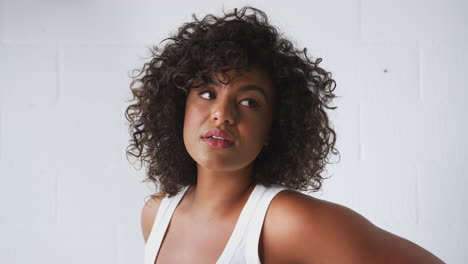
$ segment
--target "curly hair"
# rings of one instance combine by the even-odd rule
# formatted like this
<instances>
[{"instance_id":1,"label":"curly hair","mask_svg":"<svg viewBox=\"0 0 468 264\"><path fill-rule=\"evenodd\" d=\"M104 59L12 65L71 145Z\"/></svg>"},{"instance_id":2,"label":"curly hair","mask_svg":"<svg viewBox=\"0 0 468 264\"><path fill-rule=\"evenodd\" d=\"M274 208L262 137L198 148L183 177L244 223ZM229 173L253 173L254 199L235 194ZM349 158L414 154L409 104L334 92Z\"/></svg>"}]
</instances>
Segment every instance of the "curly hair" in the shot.
<instances>
[{"instance_id":1,"label":"curly hair","mask_svg":"<svg viewBox=\"0 0 468 264\"><path fill-rule=\"evenodd\" d=\"M318 66L322 59L311 60L307 55L307 49L299 50L273 26L269 24L267 15L260 10L247 6L219 17L209 14L200 20L193 14L193 21L183 24L175 34L159 43L166 41L165 47L152 46L151 50L151 61L145 63L141 69L136 69L130 87L133 97L125 112L125 116L128 121L131 138L126 154L134 157L146 166L146 177L144 182L152 182L171 197L181 191L184 186L196 184L197 180L196 163L188 153L183 142L183 126L186 100L189 89L201 86L209 82L213 76L232 70L239 72L255 65L270 73L277 94L270 136L271 140L269 145L263 148L254 161L253 182L266 185L277 184L300 191L318 191L321 187L324 178L321 174L329 160L329 153L340 154L335 147L336 133L330 126L328 117L325 109L337 109L328 105L334 97L335 82L331 77L331 73Z\"/></svg>"}]
</instances>

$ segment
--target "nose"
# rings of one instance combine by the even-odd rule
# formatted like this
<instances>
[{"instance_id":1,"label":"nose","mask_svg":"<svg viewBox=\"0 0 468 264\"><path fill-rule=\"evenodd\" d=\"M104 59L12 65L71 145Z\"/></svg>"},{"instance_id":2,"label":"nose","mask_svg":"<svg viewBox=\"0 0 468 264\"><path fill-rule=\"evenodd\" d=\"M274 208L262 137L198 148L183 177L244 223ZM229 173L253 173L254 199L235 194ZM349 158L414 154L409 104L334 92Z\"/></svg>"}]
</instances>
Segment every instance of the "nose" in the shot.
<instances>
[{"instance_id":1,"label":"nose","mask_svg":"<svg viewBox=\"0 0 468 264\"><path fill-rule=\"evenodd\" d=\"M234 104L234 107L229 100L230 99L224 98L225 99L220 98L217 103L214 104L214 109L212 117L212 119L217 123L225 124L224 123L231 125L235 124L235 123L237 119L237 110Z\"/></svg>"}]
</instances>

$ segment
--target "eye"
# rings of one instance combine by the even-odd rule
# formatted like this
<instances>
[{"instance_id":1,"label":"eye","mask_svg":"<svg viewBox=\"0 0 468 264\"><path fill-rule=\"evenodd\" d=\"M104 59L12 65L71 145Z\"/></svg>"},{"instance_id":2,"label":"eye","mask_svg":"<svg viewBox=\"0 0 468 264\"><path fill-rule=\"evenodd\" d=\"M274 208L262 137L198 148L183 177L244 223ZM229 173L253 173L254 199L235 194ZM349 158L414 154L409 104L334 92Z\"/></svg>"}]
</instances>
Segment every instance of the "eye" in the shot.
<instances>
[{"instance_id":1,"label":"eye","mask_svg":"<svg viewBox=\"0 0 468 264\"><path fill-rule=\"evenodd\" d=\"M209 99L210 98L206 98L202 96L203 94L208 93L213 93L211 91L208 90L202 91L197 94L199 95L203 98L205 99Z\"/></svg>"},{"instance_id":2,"label":"eye","mask_svg":"<svg viewBox=\"0 0 468 264\"><path fill-rule=\"evenodd\" d=\"M246 106L253 107L257 107L258 105L257 101L254 101L256 100L249 98L245 98L247 99L242 100L242 102L245 101L250 102L248 106L247 104Z\"/></svg>"},{"instance_id":3,"label":"eye","mask_svg":"<svg viewBox=\"0 0 468 264\"><path fill-rule=\"evenodd\" d=\"M259 105L257 101L251 98L246 98L241 101L242 102L246 101L249 103L245 104L241 104L243 105L252 108L258 107L258 105ZM212 91L208 90L203 90L205 91L198 92L198 95L203 98L207 100L209 100L211 99L209 95L211 94L215 94ZM204 94L208 94L208 98L206 95Z\"/></svg>"}]
</instances>

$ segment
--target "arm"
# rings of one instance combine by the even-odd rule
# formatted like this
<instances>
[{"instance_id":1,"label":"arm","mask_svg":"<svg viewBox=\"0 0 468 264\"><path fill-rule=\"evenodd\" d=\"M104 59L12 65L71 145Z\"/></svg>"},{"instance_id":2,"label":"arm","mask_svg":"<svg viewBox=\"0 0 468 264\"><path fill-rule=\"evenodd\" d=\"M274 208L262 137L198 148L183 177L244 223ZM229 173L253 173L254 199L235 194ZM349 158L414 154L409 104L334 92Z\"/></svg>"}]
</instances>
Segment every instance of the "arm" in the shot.
<instances>
[{"instance_id":1,"label":"arm","mask_svg":"<svg viewBox=\"0 0 468 264\"><path fill-rule=\"evenodd\" d=\"M269 259L268 254L276 259L286 259L290 262L305 264L312 263L357 263L361 264L368 263L443 263L440 259L416 244L379 228L357 213L346 207L314 198L295 192L285 192L277 199L272 202L265 221L265 259ZM282 252L280 257L276 252Z\"/></svg>"},{"instance_id":2,"label":"arm","mask_svg":"<svg viewBox=\"0 0 468 264\"><path fill-rule=\"evenodd\" d=\"M381 237L381 253L385 263L444 263L443 261L428 251L416 244L408 240L386 231L382 229L378 229L377 235Z\"/></svg>"}]
</instances>

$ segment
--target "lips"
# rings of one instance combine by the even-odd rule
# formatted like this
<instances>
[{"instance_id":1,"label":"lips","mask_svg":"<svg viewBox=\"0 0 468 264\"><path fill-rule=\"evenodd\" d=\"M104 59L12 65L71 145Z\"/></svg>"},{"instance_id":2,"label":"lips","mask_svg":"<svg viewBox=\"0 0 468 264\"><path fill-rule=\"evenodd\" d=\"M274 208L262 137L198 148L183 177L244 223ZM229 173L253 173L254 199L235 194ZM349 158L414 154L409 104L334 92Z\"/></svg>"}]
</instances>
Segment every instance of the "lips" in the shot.
<instances>
[{"instance_id":1,"label":"lips","mask_svg":"<svg viewBox=\"0 0 468 264\"><path fill-rule=\"evenodd\" d=\"M230 133L225 130L220 129L216 128L215 128L208 130L203 136L203 138L208 138L212 136L218 137L230 143L233 143L234 141L233 137L230 134Z\"/></svg>"}]
</instances>

